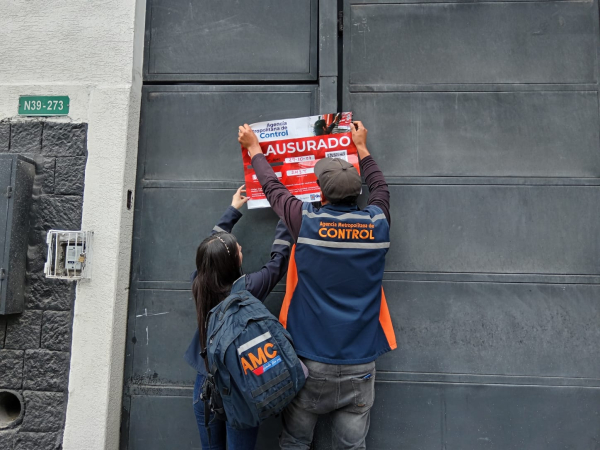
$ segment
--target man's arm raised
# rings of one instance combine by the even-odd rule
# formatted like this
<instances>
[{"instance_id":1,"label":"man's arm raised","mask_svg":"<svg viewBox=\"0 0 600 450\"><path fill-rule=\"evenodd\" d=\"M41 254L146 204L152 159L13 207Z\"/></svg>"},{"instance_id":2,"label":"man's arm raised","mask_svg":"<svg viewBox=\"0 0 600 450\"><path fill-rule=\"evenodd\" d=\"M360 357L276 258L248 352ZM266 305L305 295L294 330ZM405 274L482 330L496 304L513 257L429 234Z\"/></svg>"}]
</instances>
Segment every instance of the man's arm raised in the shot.
<instances>
[{"instance_id":1,"label":"man's arm raised","mask_svg":"<svg viewBox=\"0 0 600 450\"><path fill-rule=\"evenodd\" d=\"M387 183L380 169L368 150L366 145L367 135L367 130L360 121L355 121L352 130L352 135L353 141L356 146L360 160L361 173L369 189L369 194L368 205L374 205L379 207L383 212L389 224L391 224L390 211L390 195Z\"/></svg>"},{"instance_id":2,"label":"man's arm raised","mask_svg":"<svg viewBox=\"0 0 600 450\"><path fill-rule=\"evenodd\" d=\"M290 193L289 191L279 180L263 154L257 137L248 124L245 124L239 127L238 140L243 147L248 150L252 162L252 166L263 189L265 195L275 213L281 218L287 227L296 242L300 229L302 218L302 202Z\"/></svg>"}]
</instances>

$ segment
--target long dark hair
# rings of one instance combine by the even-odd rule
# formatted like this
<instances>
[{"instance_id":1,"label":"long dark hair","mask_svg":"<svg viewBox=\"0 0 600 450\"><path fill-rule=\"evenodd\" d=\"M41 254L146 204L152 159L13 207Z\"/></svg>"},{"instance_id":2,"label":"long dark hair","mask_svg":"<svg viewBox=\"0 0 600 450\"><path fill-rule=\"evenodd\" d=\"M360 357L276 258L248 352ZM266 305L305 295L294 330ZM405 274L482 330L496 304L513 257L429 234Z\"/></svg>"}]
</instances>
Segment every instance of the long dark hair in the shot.
<instances>
[{"instance_id":1,"label":"long dark hair","mask_svg":"<svg viewBox=\"0 0 600 450\"><path fill-rule=\"evenodd\" d=\"M207 238L199 245L196 255L196 261L197 275L193 282L192 291L196 308L200 339L202 349L206 348L206 318L210 310L216 306L229 295L233 284L242 274L237 241L232 234L224 232L218 232Z\"/></svg>"}]
</instances>

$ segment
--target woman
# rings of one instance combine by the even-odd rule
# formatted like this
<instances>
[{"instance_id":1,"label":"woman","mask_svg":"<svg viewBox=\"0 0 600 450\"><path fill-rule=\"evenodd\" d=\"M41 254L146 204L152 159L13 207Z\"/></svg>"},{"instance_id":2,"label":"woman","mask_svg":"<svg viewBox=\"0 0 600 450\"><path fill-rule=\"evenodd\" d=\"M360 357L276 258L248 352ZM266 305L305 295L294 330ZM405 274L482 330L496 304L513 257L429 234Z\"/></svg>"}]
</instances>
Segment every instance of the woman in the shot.
<instances>
[{"instance_id":1,"label":"woman","mask_svg":"<svg viewBox=\"0 0 600 450\"><path fill-rule=\"evenodd\" d=\"M276 233L271 252L271 260L257 272L243 275L242 268L242 248L230 232L242 215L239 209L249 200L245 195L245 186L241 186L234 195L231 204L212 231L212 235L204 240L198 248L196 256L196 271L193 276L192 290L197 312L198 329L185 355L185 360L198 371L193 396L194 409L200 434L203 450L225 450L226 446L230 450L254 450L257 438L258 427L245 430L236 430L221 420L210 420L210 446L204 418L204 404L200 398L201 388L207 373L204 360L200 355L201 349L206 346L206 337L205 320L209 311L233 292L246 289L258 299L264 301L267 296L286 273L293 239L281 220L276 227Z\"/></svg>"}]
</instances>

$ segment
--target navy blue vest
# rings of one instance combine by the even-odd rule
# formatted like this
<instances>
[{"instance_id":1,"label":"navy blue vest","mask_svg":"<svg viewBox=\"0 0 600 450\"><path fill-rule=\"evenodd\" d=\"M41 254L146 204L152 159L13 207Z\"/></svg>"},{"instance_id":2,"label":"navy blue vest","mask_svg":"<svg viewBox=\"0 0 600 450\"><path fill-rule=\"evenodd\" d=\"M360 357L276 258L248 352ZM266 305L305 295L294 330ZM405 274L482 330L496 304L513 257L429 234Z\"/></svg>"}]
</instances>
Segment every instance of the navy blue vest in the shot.
<instances>
[{"instance_id":1,"label":"navy blue vest","mask_svg":"<svg viewBox=\"0 0 600 450\"><path fill-rule=\"evenodd\" d=\"M360 211L357 206L328 205L316 210L310 203L304 203L302 223L298 239L293 251L288 273L286 294L279 319L292 336L298 354L312 360L330 364L360 364L373 361L380 355L396 347L395 336L382 287L382 280L385 263L385 256L389 248L389 225L382 209L371 205Z\"/></svg>"}]
</instances>

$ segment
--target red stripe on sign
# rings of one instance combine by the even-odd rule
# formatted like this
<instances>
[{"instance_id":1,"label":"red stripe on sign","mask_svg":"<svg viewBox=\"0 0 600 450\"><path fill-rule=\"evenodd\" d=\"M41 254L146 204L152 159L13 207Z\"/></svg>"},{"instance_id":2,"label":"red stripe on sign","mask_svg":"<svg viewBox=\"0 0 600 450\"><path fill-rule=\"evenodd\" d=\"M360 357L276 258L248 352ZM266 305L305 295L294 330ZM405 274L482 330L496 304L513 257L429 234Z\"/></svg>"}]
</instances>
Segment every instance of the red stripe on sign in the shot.
<instances>
[{"instance_id":1,"label":"red stripe on sign","mask_svg":"<svg viewBox=\"0 0 600 450\"><path fill-rule=\"evenodd\" d=\"M347 151L347 161L353 165L360 174L360 166L356 147L352 140L351 132L318 136L308 136L308 137L260 142L261 149L267 160L271 165L275 165L275 170L283 175L278 178L290 191L294 195L301 195L320 194L320 188L316 182L317 178L312 171L317 161L325 157L329 151ZM258 180L253 178L255 171L248 168L252 163L247 150L242 147L242 154L244 165L245 183L247 194L251 200L261 200L266 198ZM285 163L286 158L309 156L314 156L314 160Z\"/></svg>"}]
</instances>

